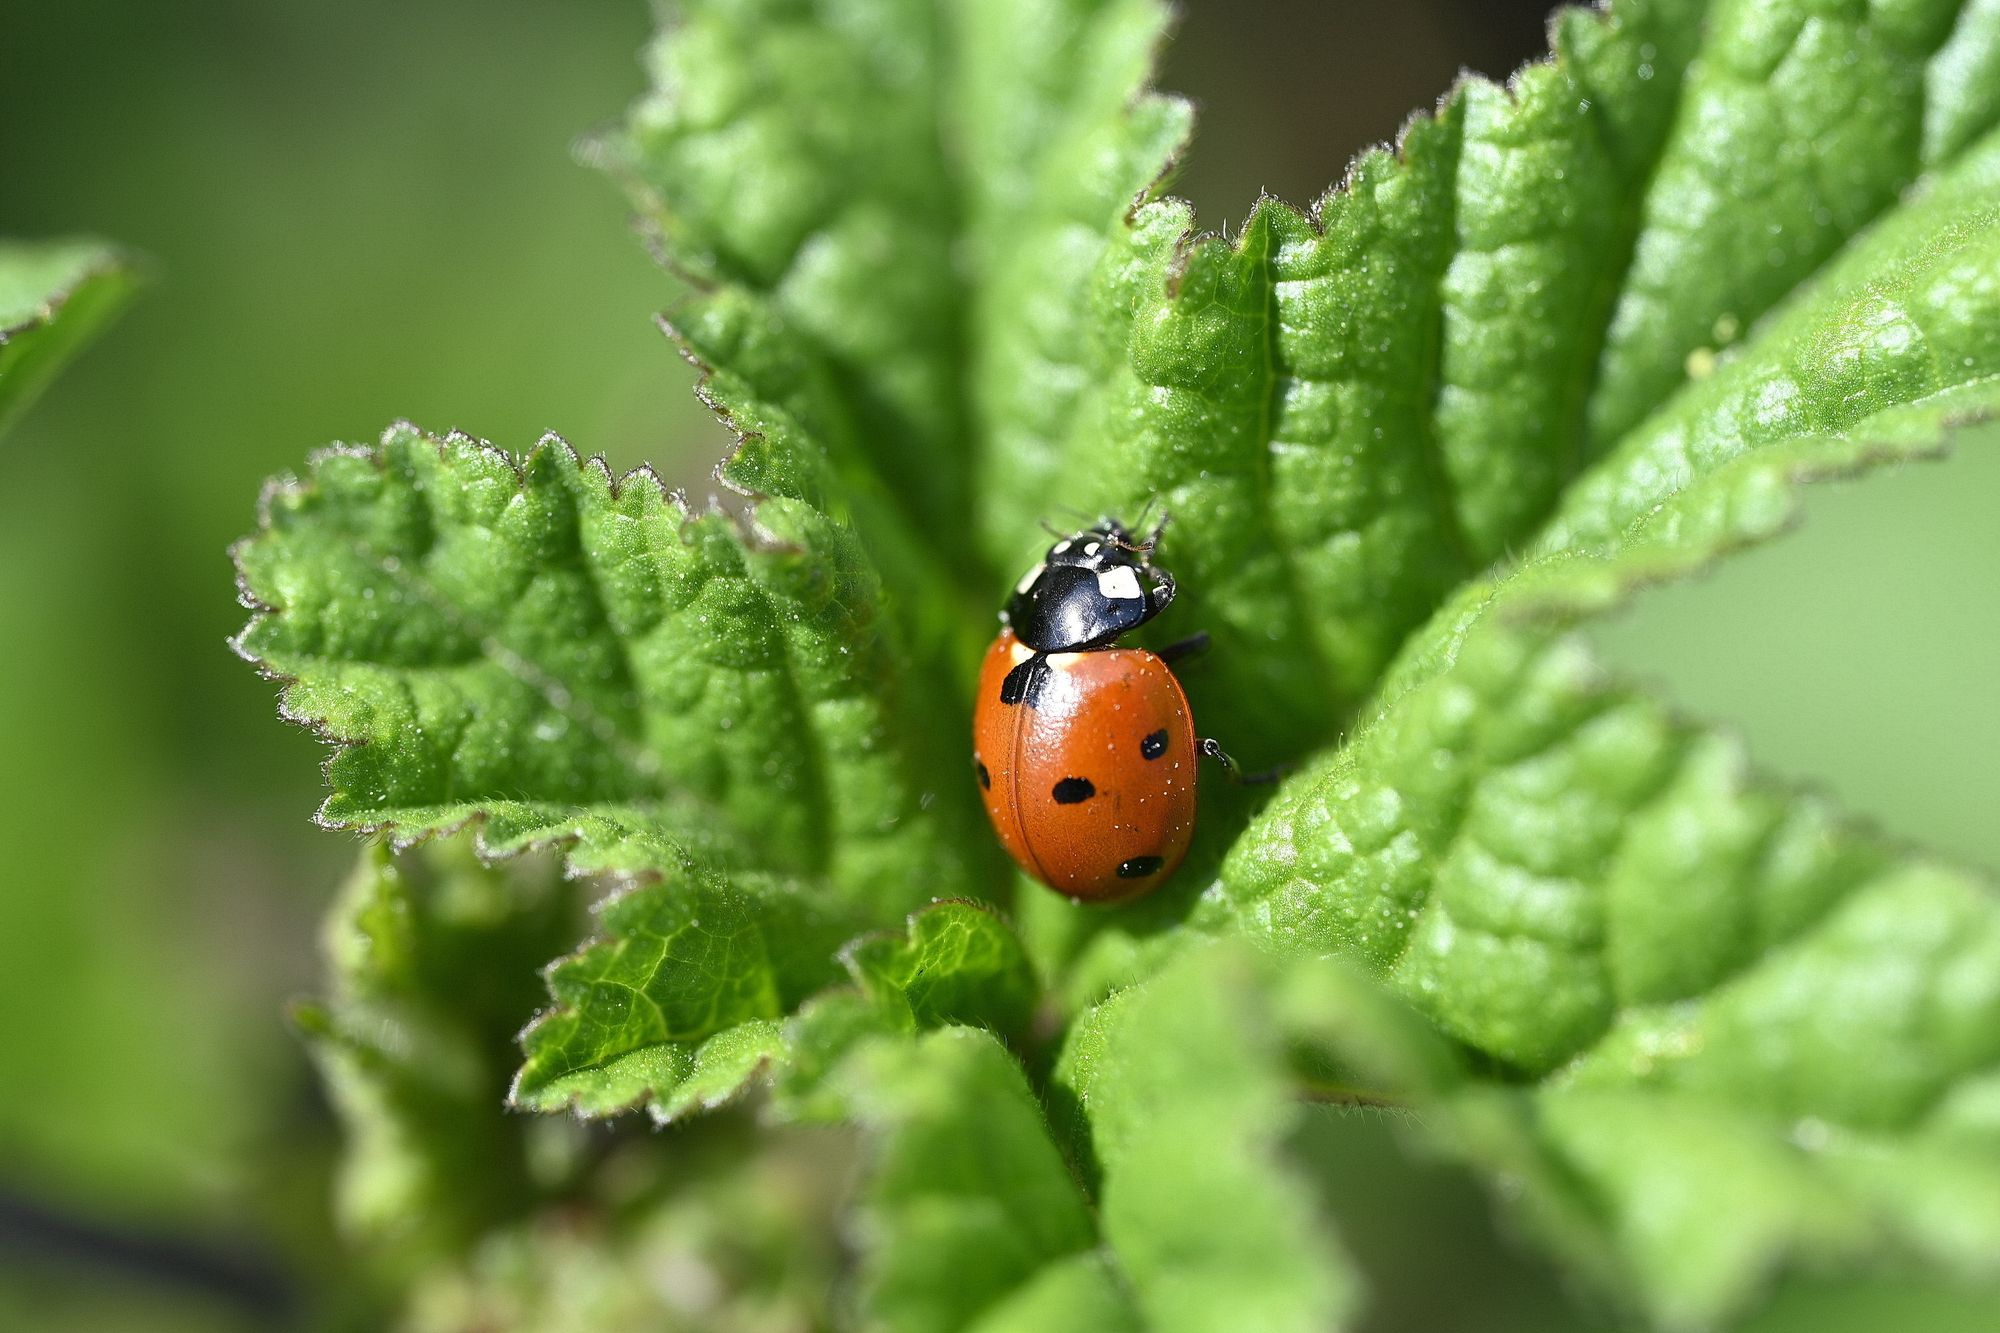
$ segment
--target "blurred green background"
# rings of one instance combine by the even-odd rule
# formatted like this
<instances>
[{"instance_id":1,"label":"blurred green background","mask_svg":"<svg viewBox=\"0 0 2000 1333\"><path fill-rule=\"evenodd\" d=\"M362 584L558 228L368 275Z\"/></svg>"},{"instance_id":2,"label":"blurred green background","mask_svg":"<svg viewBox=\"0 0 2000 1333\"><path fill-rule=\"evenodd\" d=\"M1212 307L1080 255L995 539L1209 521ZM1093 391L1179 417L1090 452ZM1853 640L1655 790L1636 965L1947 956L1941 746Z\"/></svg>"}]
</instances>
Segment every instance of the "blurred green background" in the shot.
<instances>
[{"instance_id":1,"label":"blurred green background","mask_svg":"<svg viewBox=\"0 0 2000 1333\"><path fill-rule=\"evenodd\" d=\"M258 484L331 440L367 441L399 416L521 447L553 428L582 448L698 482L724 439L690 397L691 376L649 322L673 291L633 238L615 190L569 159L574 135L618 113L643 83L635 57L652 24L642 0L53 1L10 6L0 21L0 235L105 234L146 257L151 282L136 303L0 447L0 959L0 1328L322 1327L358 1318L324 1206L333 1129L281 1004L315 985L314 922L354 851L350 838L311 827L321 746L273 719L273 694L224 645L239 623L224 549L249 526ZM2000 869L2000 689L2000 461L1990 453L1822 491L1804 531L1697 584L1655 592L1601 636L1615 659L1658 680L1691 709L1733 721L1768 767L1828 788L1889 829ZM1434 100L1461 65L1500 75L1541 48L1542 3L1260 3L1192 0L1161 82L1203 103L1202 130L1181 185L1211 227L1239 222L1260 188L1303 202L1339 176L1349 156ZM1544 1272L1495 1240L1482 1198L1452 1170L1408 1160L1380 1118L1315 1117L1300 1142L1381 1290L1375 1328L1594 1327ZM1806 1293L1763 1321L1771 1328L1818 1326L1835 1301L1864 1320L1896 1291L1873 1288Z\"/></svg>"}]
</instances>

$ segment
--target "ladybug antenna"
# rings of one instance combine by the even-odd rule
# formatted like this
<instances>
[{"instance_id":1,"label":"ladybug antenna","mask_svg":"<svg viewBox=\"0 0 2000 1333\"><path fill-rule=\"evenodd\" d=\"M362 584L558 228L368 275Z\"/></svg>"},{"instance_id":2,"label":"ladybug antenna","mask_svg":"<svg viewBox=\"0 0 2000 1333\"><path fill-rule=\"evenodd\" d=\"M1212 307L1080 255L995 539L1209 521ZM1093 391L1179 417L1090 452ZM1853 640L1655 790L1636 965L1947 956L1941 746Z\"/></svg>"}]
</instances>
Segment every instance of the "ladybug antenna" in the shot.
<instances>
[{"instance_id":1,"label":"ladybug antenna","mask_svg":"<svg viewBox=\"0 0 2000 1333\"><path fill-rule=\"evenodd\" d=\"M1147 498L1141 508L1134 517L1132 525L1134 530L1144 529L1148 519L1158 501L1158 495L1156 491Z\"/></svg>"},{"instance_id":2,"label":"ladybug antenna","mask_svg":"<svg viewBox=\"0 0 2000 1333\"><path fill-rule=\"evenodd\" d=\"M1148 555L1155 551L1170 520L1171 515L1163 511L1160 517L1146 537L1136 549ZM1150 510L1153 501L1149 501L1146 509Z\"/></svg>"}]
</instances>

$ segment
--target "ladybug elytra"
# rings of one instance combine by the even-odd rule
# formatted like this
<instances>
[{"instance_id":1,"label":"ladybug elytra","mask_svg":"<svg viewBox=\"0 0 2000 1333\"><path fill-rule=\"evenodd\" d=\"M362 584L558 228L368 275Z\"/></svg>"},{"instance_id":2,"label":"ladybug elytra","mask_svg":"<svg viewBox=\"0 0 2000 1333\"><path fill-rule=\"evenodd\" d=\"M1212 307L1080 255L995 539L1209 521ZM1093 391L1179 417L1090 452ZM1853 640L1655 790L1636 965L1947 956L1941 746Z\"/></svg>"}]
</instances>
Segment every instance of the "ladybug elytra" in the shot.
<instances>
[{"instance_id":1,"label":"ladybug elytra","mask_svg":"<svg viewBox=\"0 0 2000 1333\"><path fill-rule=\"evenodd\" d=\"M1151 562L1160 529L1139 542L1117 521L1108 519L1056 543L1020 581L1001 614L1002 629L983 659L974 716L974 767L986 810L1003 845L1025 872L1067 896L1097 902L1123 901L1153 889L1179 866L1195 828L1197 758L1204 753L1229 761L1212 742L1197 740L1189 704L1169 662L1207 645L1205 634L1155 653L1116 646L1117 639L1158 616L1175 597L1175 580Z\"/></svg>"}]
</instances>

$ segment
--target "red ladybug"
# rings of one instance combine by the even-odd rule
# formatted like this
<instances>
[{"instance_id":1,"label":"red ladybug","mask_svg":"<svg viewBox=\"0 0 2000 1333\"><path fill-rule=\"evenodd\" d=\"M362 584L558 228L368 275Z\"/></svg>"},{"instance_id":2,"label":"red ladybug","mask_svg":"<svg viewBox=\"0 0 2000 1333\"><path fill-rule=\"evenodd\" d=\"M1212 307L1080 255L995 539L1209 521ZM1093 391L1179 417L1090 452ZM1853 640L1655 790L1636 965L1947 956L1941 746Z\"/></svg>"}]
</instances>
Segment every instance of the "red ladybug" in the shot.
<instances>
[{"instance_id":1,"label":"red ladybug","mask_svg":"<svg viewBox=\"0 0 2000 1333\"><path fill-rule=\"evenodd\" d=\"M1194 831L1197 757L1204 752L1229 762L1212 741L1198 741L1187 700L1168 662L1207 643L1204 635L1155 653L1114 646L1118 638L1160 614L1175 596L1174 578L1150 562L1159 531L1137 543L1120 523L1107 519L1052 546L1043 560L1022 578L1001 615L1002 627L982 665L974 717L975 770L987 811L1002 844L1027 873L1064 894L1083 900L1115 903L1154 889L1180 865Z\"/></svg>"}]
</instances>

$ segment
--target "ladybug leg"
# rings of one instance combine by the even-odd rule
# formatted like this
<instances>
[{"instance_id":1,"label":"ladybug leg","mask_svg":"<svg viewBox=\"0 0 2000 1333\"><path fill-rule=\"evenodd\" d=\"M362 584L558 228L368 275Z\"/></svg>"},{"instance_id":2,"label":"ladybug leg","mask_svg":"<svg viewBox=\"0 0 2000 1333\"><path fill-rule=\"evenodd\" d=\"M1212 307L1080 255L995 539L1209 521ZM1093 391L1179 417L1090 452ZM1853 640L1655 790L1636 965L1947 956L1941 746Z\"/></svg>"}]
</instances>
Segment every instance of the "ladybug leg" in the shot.
<instances>
[{"instance_id":1,"label":"ladybug leg","mask_svg":"<svg viewBox=\"0 0 2000 1333\"><path fill-rule=\"evenodd\" d=\"M1117 519L1108 515L1101 517L1097 522L1097 529L1111 534L1121 549L1148 557L1154 552L1171 517L1164 512L1143 539L1134 539L1132 531ZM1142 526L1158 497L1149 500L1135 519L1135 526Z\"/></svg>"},{"instance_id":2,"label":"ladybug leg","mask_svg":"<svg viewBox=\"0 0 2000 1333\"><path fill-rule=\"evenodd\" d=\"M1156 615L1164 611L1174 599L1177 589L1176 581L1171 574L1163 570L1153 569L1156 581L1152 590L1153 606L1152 614Z\"/></svg>"},{"instance_id":3,"label":"ladybug leg","mask_svg":"<svg viewBox=\"0 0 2000 1333\"><path fill-rule=\"evenodd\" d=\"M1211 646L1210 636L1205 632L1199 632L1158 649L1157 656L1170 665L1203 653Z\"/></svg>"},{"instance_id":4,"label":"ladybug leg","mask_svg":"<svg viewBox=\"0 0 2000 1333\"><path fill-rule=\"evenodd\" d=\"M1219 742L1212 738L1202 738L1200 742L1201 753L1221 763L1233 783L1246 786L1274 784L1290 771L1291 765L1282 765L1253 773L1245 773L1231 756L1223 750Z\"/></svg>"}]
</instances>

